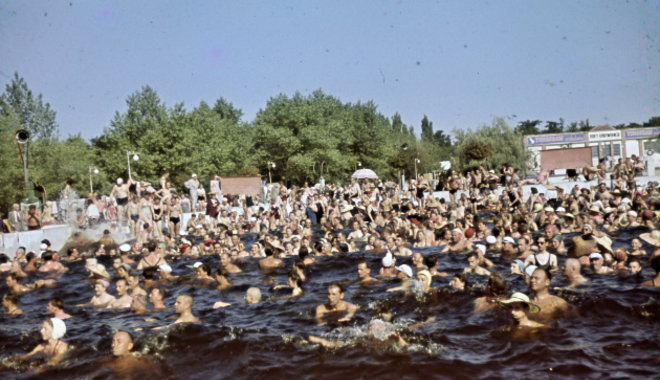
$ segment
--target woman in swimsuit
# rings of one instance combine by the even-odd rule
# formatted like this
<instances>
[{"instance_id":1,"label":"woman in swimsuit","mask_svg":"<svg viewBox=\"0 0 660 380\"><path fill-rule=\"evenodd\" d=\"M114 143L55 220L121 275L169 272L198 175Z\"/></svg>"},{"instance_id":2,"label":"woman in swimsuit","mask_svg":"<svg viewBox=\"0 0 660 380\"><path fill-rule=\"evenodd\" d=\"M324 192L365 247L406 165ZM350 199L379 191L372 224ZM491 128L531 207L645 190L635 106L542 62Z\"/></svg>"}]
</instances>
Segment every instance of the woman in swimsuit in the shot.
<instances>
[{"instance_id":1,"label":"woman in swimsuit","mask_svg":"<svg viewBox=\"0 0 660 380\"><path fill-rule=\"evenodd\" d=\"M160 197L154 196L152 201L151 208L152 215L153 221L155 227L154 230L159 238L162 236L162 228L161 221L164 211L161 202Z\"/></svg>"},{"instance_id":2,"label":"woman in swimsuit","mask_svg":"<svg viewBox=\"0 0 660 380\"><path fill-rule=\"evenodd\" d=\"M177 236L180 228L180 217L183 212L181 204L180 204L178 196L174 196L170 201L168 208L168 228L170 232L170 236L173 240Z\"/></svg>"},{"instance_id":3,"label":"woman in swimsuit","mask_svg":"<svg viewBox=\"0 0 660 380\"><path fill-rule=\"evenodd\" d=\"M137 234L138 230L139 212L139 206L136 200L135 195L131 194L129 196L130 200L127 206L127 210L129 218L129 224L132 236L135 236Z\"/></svg>"},{"instance_id":4,"label":"woman in swimsuit","mask_svg":"<svg viewBox=\"0 0 660 380\"><path fill-rule=\"evenodd\" d=\"M29 353L19 356L19 359L27 359L39 353L41 353L48 358L47 365L55 365L59 363L67 352L68 345L60 339L66 334L66 325L61 319L55 318L51 318L44 321L43 325L40 331L45 344L40 344Z\"/></svg>"}]
</instances>

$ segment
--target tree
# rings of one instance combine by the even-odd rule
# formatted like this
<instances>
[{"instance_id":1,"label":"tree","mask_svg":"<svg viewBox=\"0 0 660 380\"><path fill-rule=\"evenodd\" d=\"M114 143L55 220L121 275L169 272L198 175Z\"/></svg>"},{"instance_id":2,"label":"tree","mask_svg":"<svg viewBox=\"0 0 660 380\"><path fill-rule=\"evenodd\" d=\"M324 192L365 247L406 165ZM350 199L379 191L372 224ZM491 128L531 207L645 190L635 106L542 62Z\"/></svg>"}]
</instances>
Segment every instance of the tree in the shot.
<instances>
[{"instance_id":1,"label":"tree","mask_svg":"<svg viewBox=\"0 0 660 380\"><path fill-rule=\"evenodd\" d=\"M425 114L421 122L421 140L424 142L432 142L433 140L433 124L428 118Z\"/></svg>"},{"instance_id":2,"label":"tree","mask_svg":"<svg viewBox=\"0 0 660 380\"><path fill-rule=\"evenodd\" d=\"M515 129L515 132L518 133L522 135L526 135L539 134L540 132L537 126L542 123L541 122L540 120L524 120L526 121L521 121Z\"/></svg>"},{"instance_id":3,"label":"tree","mask_svg":"<svg viewBox=\"0 0 660 380\"><path fill-rule=\"evenodd\" d=\"M4 92L0 98L0 106L5 115L14 114L17 116L18 125L19 129L26 129L31 133L32 137L36 139L56 137L58 132L58 125L56 122L56 113L50 107L50 103L44 103L41 94L34 96L24 79L15 72L11 83L7 84Z\"/></svg>"},{"instance_id":4,"label":"tree","mask_svg":"<svg viewBox=\"0 0 660 380\"><path fill-rule=\"evenodd\" d=\"M439 130L434 133L433 138L433 142L437 145L441 147L450 147L451 145L451 140L450 136L444 134L444 131L440 130Z\"/></svg>"},{"instance_id":5,"label":"tree","mask_svg":"<svg viewBox=\"0 0 660 380\"><path fill-rule=\"evenodd\" d=\"M531 155L523 149L522 135L508 126L503 118L495 118L490 125L483 125L474 132L468 129L458 129L454 131L456 138L456 151L453 166L460 170L483 166L487 169L493 169L499 167L504 163L523 170L527 169Z\"/></svg>"},{"instance_id":6,"label":"tree","mask_svg":"<svg viewBox=\"0 0 660 380\"><path fill-rule=\"evenodd\" d=\"M549 133L547 134L556 133L561 133L563 130L563 123L560 123L552 121L546 121L546 127L543 133Z\"/></svg>"}]
</instances>

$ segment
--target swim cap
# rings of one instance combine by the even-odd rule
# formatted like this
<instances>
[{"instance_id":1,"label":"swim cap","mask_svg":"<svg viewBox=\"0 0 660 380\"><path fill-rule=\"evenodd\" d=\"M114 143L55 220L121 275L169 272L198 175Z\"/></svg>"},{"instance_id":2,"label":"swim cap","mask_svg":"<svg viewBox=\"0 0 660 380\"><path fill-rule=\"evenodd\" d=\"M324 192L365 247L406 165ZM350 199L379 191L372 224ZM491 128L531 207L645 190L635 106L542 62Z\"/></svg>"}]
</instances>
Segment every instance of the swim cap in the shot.
<instances>
[{"instance_id":1,"label":"swim cap","mask_svg":"<svg viewBox=\"0 0 660 380\"><path fill-rule=\"evenodd\" d=\"M388 268L392 266L394 262L393 263L393 259L392 255L390 251L389 250L384 258L383 256L382 262L382 266Z\"/></svg>"},{"instance_id":2,"label":"swim cap","mask_svg":"<svg viewBox=\"0 0 660 380\"><path fill-rule=\"evenodd\" d=\"M533 273L537 268L537 266L535 265L529 265L529 266L525 268L525 274L526 274L531 277L533 274Z\"/></svg>"},{"instance_id":3,"label":"swim cap","mask_svg":"<svg viewBox=\"0 0 660 380\"><path fill-rule=\"evenodd\" d=\"M432 279L431 273L427 270L422 270L417 273L419 276L420 274L424 276L424 281L426 287L430 286Z\"/></svg>"},{"instance_id":4,"label":"swim cap","mask_svg":"<svg viewBox=\"0 0 660 380\"><path fill-rule=\"evenodd\" d=\"M50 318L51 323L53 327L52 332L51 338L54 339L59 339L63 337L65 335L66 331L66 327L65 322L58 318Z\"/></svg>"}]
</instances>

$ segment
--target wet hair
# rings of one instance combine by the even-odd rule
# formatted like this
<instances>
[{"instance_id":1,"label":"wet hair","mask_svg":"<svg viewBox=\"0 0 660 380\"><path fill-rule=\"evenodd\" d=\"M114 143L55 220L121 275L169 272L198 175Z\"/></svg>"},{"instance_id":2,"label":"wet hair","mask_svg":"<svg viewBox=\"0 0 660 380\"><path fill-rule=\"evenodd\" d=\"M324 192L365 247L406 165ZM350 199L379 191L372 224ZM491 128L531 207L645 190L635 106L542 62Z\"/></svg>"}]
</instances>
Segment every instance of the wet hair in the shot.
<instances>
[{"instance_id":1,"label":"wet hair","mask_svg":"<svg viewBox=\"0 0 660 380\"><path fill-rule=\"evenodd\" d=\"M499 272L495 272L489 276L488 283L487 292L489 296L506 296L508 291L506 282L502 276Z\"/></svg>"},{"instance_id":2,"label":"wet hair","mask_svg":"<svg viewBox=\"0 0 660 380\"><path fill-rule=\"evenodd\" d=\"M6 254L2 253L1 255L0 253L0 264L3 264L9 262L9 258Z\"/></svg>"},{"instance_id":3,"label":"wet hair","mask_svg":"<svg viewBox=\"0 0 660 380\"><path fill-rule=\"evenodd\" d=\"M335 288L339 289L340 293L344 293L344 288L341 286L342 285L336 282L332 282L328 287L328 289L335 287Z\"/></svg>"},{"instance_id":4,"label":"wet hair","mask_svg":"<svg viewBox=\"0 0 660 380\"><path fill-rule=\"evenodd\" d=\"M656 273L660 272L660 256L654 256L651 260L651 268L656 271Z\"/></svg>"},{"instance_id":5,"label":"wet hair","mask_svg":"<svg viewBox=\"0 0 660 380\"><path fill-rule=\"evenodd\" d=\"M47 251L42 254L42 259L45 261L51 261L53 259L53 255L52 251Z\"/></svg>"},{"instance_id":6,"label":"wet hair","mask_svg":"<svg viewBox=\"0 0 660 380\"><path fill-rule=\"evenodd\" d=\"M314 244L313 246L313 250L318 251L322 251L323 249L323 242L321 240L317 240Z\"/></svg>"},{"instance_id":7,"label":"wet hair","mask_svg":"<svg viewBox=\"0 0 660 380\"><path fill-rule=\"evenodd\" d=\"M476 251L474 251L470 252L467 256L468 260L471 257L473 257L477 259L478 259L478 255Z\"/></svg>"},{"instance_id":8,"label":"wet hair","mask_svg":"<svg viewBox=\"0 0 660 380\"><path fill-rule=\"evenodd\" d=\"M453 278L457 278L458 279L465 284L465 287L469 286L468 285L468 279L465 273L457 273L455 274L454 274Z\"/></svg>"},{"instance_id":9,"label":"wet hair","mask_svg":"<svg viewBox=\"0 0 660 380\"><path fill-rule=\"evenodd\" d=\"M152 292L154 290L158 291L162 298L164 299L166 297L167 293L165 289L159 286L152 288Z\"/></svg>"},{"instance_id":10,"label":"wet hair","mask_svg":"<svg viewBox=\"0 0 660 380\"><path fill-rule=\"evenodd\" d=\"M274 252L273 251L270 247L266 247L264 250L265 255L268 257L268 256L272 256Z\"/></svg>"},{"instance_id":11,"label":"wet hair","mask_svg":"<svg viewBox=\"0 0 660 380\"><path fill-rule=\"evenodd\" d=\"M211 270L209 266L206 264L204 263L198 268L202 271L206 273L206 275L210 275L211 274Z\"/></svg>"},{"instance_id":12,"label":"wet hair","mask_svg":"<svg viewBox=\"0 0 660 380\"><path fill-rule=\"evenodd\" d=\"M342 242L339 244L339 248L341 253L345 253L349 252L350 248L348 244L344 242Z\"/></svg>"},{"instance_id":13,"label":"wet hair","mask_svg":"<svg viewBox=\"0 0 660 380\"><path fill-rule=\"evenodd\" d=\"M157 247L158 246L156 241L152 240L148 242L147 242L145 246L147 249L147 250L151 252L154 251Z\"/></svg>"},{"instance_id":14,"label":"wet hair","mask_svg":"<svg viewBox=\"0 0 660 380\"><path fill-rule=\"evenodd\" d=\"M216 273L217 276L220 276L227 277L229 274L224 267L221 266L217 268L215 273Z\"/></svg>"},{"instance_id":15,"label":"wet hair","mask_svg":"<svg viewBox=\"0 0 660 380\"><path fill-rule=\"evenodd\" d=\"M309 256L309 249L305 246L301 246L298 251L298 256L303 259Z\"/></svg>"},{"instance_id":16,"label":"wet hair","mask_svg":"<svg viewBox=\"0 0 660 380\"><path fill-rule=\"evenodd\" d=\"M425 258L426 265L430 268L436 267L438 260L436 256L435 256L430 255Z\"/></svg>"},{"instance_id":17,"label":"wet hair","mask_svg":"<svg viewBox=\"0 0 660 380\"><path fill-rule=\"evenodd\" d=\"M27 252L26 258L28 262L30 261L36 257L37 257L35 253L31 251L28 254Z\"/></svg>"},{"instance_id":18,"label":"wet hair","mask_svg":"<svg viewBox=\"0 0 660 380\"><path fill-rule=\"evenodd\" d=\"M64 302L62 298L58 297L52 297L49 302L52 306L57 308L59 309L63 309L64 307Z\"/></svg>"},{"instance_id":19,"label":"wet hair","mask_svg":"<svg viewBox=\"0 0 660 380\"><path fill-rule=\"evenodd\" d=\"M148 267L143 270L142 277L146 280L153 280L157 279L158 268L154 267Z\"/></svg>"},{"instance_id":20,"label":"wet hair","mask_svg":"<svg viewBox=\"0 0 660 380\"><path fill-rule=\"evenodd\" d=\"M297 272L294 271L290 271L292 272L289 272L288 277L290 279L299 287L301 287L303 282L300 276Z\"/></svg>"},{"instance_id":21,"label":"wet hair","mask_svg":"<svg viewBox=\"0 0 660 380\"><path fill-rule=\"evenodd\" d=\"M548 280L551 281L552 279L552 275L550 271L546 268L538 268L534 271L538 270L542 270L545 274Z\"/></svg>"}]
</instances>

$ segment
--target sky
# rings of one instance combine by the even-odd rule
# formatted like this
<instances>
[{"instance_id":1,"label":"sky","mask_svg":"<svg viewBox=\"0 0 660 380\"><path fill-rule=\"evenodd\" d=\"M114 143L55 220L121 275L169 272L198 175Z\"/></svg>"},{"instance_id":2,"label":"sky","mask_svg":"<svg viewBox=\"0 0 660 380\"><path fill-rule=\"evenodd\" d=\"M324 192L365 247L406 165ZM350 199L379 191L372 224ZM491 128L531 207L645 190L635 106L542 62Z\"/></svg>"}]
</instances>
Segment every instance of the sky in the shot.
<instances>
[{"instance_id":1,"label":"sky","mask_svg":"<svg viewBox=\"0 0 660 380\"><path fill-rule=\"evenodd\" d=\"M243 111L243 121L252 121L259 110L265 108L269 99L278 95L309 94L318 88L346 103L373 101L383 115L390 117L397 111L405 124L413 126L419 135L422 116L427 115L436 130L448 132L490 124L494 117L504 117L512 127L524 120L558 121L562 117L567 123L588 119L591 125L643 122L660 114L660 0L646 1L593 0L513 1L387 1L383 0L285 1L159 1L0 0L0 84L2 92L16 71L56 111L61 138L80 133L86 140L102 135L117 112L125 113L127 97L149 84L168 107L180 102L190 111L204 101L212 106L221 96Z\"/></svg>"}]
</instances>

